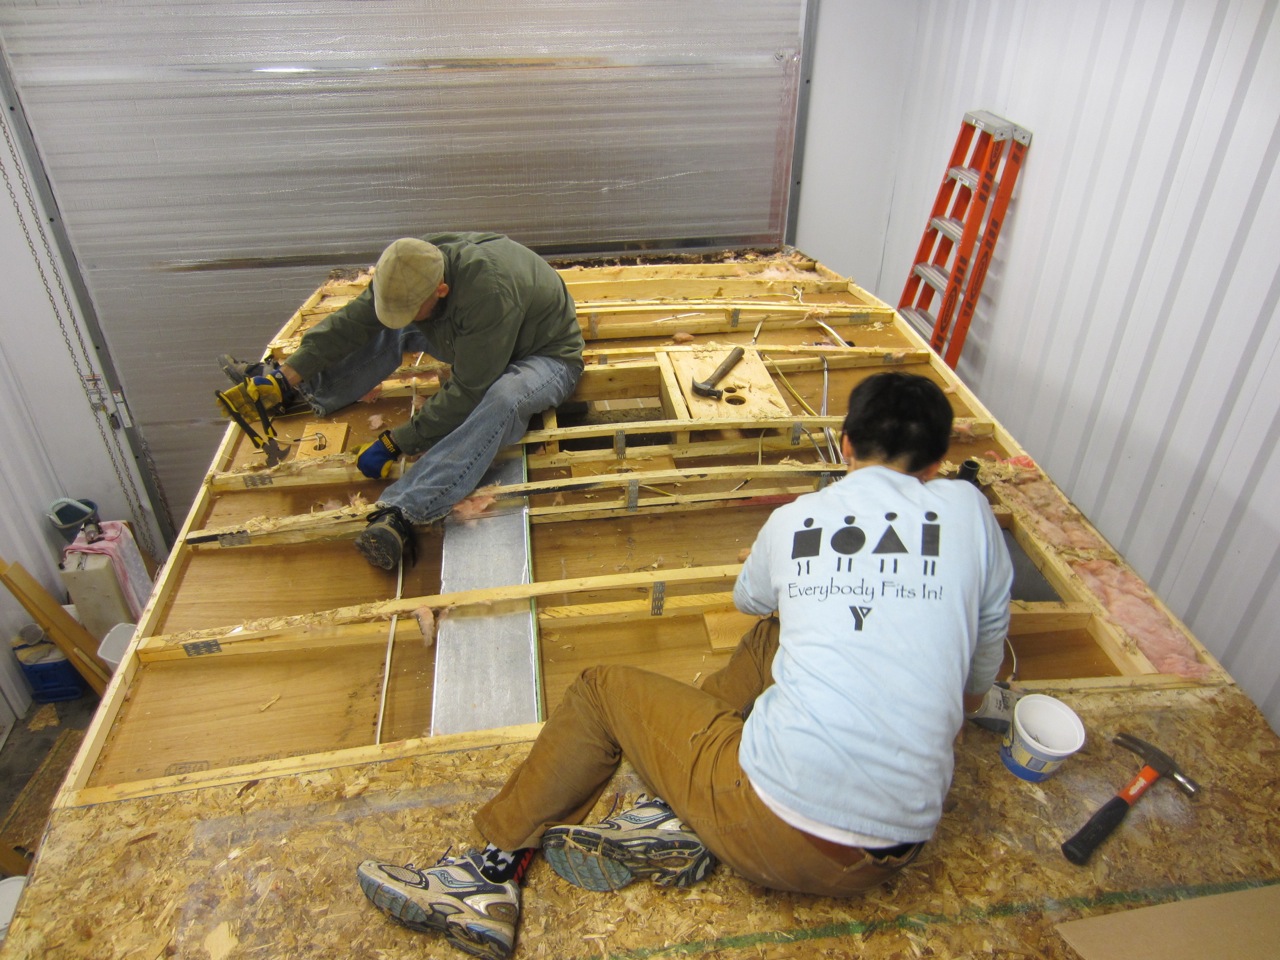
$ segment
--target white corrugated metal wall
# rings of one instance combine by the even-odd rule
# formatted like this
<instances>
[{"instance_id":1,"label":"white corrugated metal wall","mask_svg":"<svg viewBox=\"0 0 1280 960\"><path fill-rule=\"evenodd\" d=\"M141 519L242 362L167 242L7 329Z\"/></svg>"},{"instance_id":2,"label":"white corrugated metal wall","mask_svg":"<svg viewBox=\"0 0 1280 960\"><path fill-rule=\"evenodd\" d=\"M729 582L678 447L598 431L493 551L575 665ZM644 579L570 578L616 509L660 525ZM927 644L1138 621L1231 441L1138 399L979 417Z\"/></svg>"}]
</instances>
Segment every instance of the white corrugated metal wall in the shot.
<instances>
[{"instance_id":1,"label":"white corrugated metal wall","mask_svg":"<svg viewBox=\"0 0 1280 960\"><path fill-rule=\"evenodd\" d=\"M87 0L74 4L0 0L0 45L130 406L154 456L157 477L179 521L193 500L222 427L212 396L222 379L213 358L258 350L332 267L370 264L394 237L463 228L500 231L546 252L778 243L785 229L806 0L595 0L465 0L218 0Z\"/></svg>"},{"instance_id":2,"label":"white corrugated metal wall","mask_svg":"<svg viewBox=\"0 0 1280 960\"><path fill-rule=\"evenodd\" d=\"M1210 649L1280 729L1280 649L1273 637L1280 601L1277 585L1280 509L1274 494L1280 402L1277 374L1280 222L1280 24L1275 0L1085 0L1063 5L1012 0L901 4L828 2L821 7L797 244L896 304L964 111L987 108L1034 131L1034 140L959 369L967 382ZM872 45L868 34L901 38L897 61L859 56ZM885 235L882 249L867 243L867 235ZM839 210L851 190L857 209Z\"/></svg>"}]
</instances>

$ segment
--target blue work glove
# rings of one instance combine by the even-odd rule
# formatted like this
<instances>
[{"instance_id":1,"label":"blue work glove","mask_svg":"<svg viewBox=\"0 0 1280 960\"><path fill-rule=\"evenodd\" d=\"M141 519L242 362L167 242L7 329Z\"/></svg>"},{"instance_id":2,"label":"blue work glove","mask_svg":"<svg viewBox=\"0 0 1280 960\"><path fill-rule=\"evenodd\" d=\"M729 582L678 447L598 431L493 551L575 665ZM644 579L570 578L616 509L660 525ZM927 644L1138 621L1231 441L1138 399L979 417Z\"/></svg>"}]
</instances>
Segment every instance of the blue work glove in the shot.
<instances>
[{"instance_id":1,"label":"blue work glove","mask_svg":"<svg viewBox=\"0 0 1280 960\"><path fill-rule=\"evenodd\" d=\"M395 461L401 456L402 452L392 438L389 431L383 431L378 437L356 449L357 465L362 474L371 479L383 479L387 478Z\"/></svg>"}]
</instances>

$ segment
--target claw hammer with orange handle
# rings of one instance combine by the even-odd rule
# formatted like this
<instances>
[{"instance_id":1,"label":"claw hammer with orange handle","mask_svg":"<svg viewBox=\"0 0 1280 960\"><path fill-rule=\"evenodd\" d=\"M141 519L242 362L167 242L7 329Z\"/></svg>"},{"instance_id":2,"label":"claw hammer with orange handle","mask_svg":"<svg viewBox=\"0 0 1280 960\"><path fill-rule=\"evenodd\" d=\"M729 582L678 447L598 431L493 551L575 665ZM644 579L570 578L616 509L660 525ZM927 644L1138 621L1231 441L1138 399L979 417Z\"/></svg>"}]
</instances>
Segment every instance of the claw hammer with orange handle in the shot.
<instances>
[{"instance_id":1,"label":"claw hammer with orange handle","mask_svg":"<svg viewBox=\"0 0 1280 960\"><path fill-rule=\"evenodd\" d=\"M1113 737L1113 742L1138 754L1144 761L1144 766L1125 788L1100 808L1079 831L1061 846L1066 859L1077 865L1085 864L1093 852L1123 820L1131 806L1162 776L1171 777L1181 790L1194 799L1200 788L1198 784L1183 774L1173 759L1146 741L1122 732Z\"/></svg>"}]
</instances>

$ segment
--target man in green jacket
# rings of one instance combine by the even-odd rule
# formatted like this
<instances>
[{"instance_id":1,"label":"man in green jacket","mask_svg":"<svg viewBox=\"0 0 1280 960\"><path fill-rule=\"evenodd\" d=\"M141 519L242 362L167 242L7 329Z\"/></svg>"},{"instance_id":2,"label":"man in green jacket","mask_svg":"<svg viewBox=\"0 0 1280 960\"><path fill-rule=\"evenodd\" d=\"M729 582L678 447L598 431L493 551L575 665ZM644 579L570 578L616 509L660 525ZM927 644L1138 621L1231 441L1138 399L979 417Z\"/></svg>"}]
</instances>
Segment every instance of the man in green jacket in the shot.
<instances>
[{"instance_id":1,"label":"man in green jacket","mask_svg":"<svg viewBox=\"0 0 1280 960\"><path fill-rule=\"evenodd\" d=\"M400 456L421 455L382 495L355 544L372 564L389 570L414 557L413 525L437 520L473 491L501 448L519 440L531 416L566 401L581 377L583 342L573 303L559 275L538 255L507 237L490 233L453 233L395 240L381 255L370 288L304 334L299 350L277 368L223 358L224 371L238 384L251 377L266 405L286 406L300 398L325 417L367 395L400 366L403 354L422 352L451 365L451 375L411 418L357 449L359 469L370 479L386 478Z\"/></svg>"}]
</instances>

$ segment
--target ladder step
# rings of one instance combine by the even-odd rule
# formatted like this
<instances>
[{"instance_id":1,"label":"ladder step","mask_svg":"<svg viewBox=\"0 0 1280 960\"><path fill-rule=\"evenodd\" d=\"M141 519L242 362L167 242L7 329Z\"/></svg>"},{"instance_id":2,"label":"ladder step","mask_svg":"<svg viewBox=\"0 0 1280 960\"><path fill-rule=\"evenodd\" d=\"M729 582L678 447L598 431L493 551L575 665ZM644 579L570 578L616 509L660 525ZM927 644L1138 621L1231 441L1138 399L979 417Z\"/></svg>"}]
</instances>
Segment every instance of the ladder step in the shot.
<instances>
[{"instance_id":1,"label":"ladder step","mask_svg":"<svg viewBox=\"0 0 1280 960\"><path fill-rule=\"evenodd\" d=\"M973 126L977 129L987 132L994 140L1006 140L1014 137L1017 132L1021 130L1017 125L988 111L979 110L966 113L964 122Z\"/></svg>"},{"instance_id":2,"label":"ladder step","mask_svg":"<svg viewBox=\"0 0 1280 960\"><path fill-rule=\"evenodd\" d=\"M965 224L959 219L947 217L933 217L930 221L930 226L947 237L954 242L959 242L963 234Z\"/></svg>"},{"instance_id":3,"label":"ladder step","mask_svg":"<svg viewBox=\"0 0 1280 960\"><path fill-rule=\"evenodd\" d=\"M949 169L948 176L959 182L964 186L971 190L976 190L979 184L981 177L980 172L973 168L956 166Z\"/></svg>"},{"instance_id":4,"label":"ladder step","mask_svg":"<svg viewBox=\"0 0 1280 960\"><path fill-rule=\"evenodd\" d=\"M914 307L902 307L898 312L918 333L927 336L931 333L935 325L935 319L928 311Z\"/></svg>"},{"instance_id":5,"label":"ladder step","mask_svg":"<svg viewBox=\"0 0 1280 960\"><path fill-rule=\"evenodd\" d=\"M914 266L914 272L937 292L941 293L945 291L949 280L949 273L937 265L930 263L921 263Z\"/></svg>"}]
</instances>

